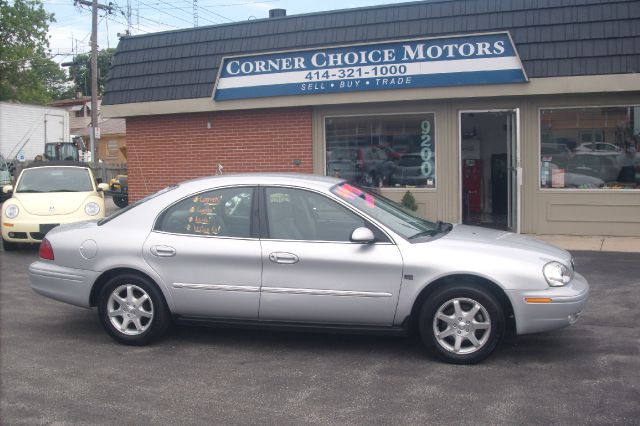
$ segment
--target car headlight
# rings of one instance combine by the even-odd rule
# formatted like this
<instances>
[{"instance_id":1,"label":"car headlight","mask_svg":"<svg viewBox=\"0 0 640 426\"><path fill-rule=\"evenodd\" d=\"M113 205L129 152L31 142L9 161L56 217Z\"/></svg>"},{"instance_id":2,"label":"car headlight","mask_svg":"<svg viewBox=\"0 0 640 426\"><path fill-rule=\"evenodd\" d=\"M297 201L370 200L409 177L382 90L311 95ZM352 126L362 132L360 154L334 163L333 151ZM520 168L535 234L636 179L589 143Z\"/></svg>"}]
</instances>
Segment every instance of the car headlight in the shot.
<instances>
[{"instance_id":1,"label":"car headlight","mask_svg":"<svg viewBox=\"0 0 640 426\"><path fill-rule=\"evenodd\" d=\"M549 285L555 287L559 286L563 286L571 280L573 275L573 271L568 267L561 263L556 261L553 261L546 264L543 269L543 273L545 278Z\"/></svg>"},{"instance_id":2,"label":"car headlight","mask_svg":"<svg viewBox=\"0 0 640 426\"><path fill-rule=\"evenodd\" d=\"M7 207L5 211L5 216L10 219L13 219L18 216L19 212L19 209L17 205L13 204L12 204L8 206Z\"/></svg>"},{"instance_id":3,"label":"car headlight","mask_svg":"<svg viewBox=\"0 0 640 426\"><path fill-rule=\"evenodd\" d=\"M98 204L94 202L90 202L85 205L85 213L90 216L94 216L100 212L100 208Z\"/></svg>"}]
</instances>

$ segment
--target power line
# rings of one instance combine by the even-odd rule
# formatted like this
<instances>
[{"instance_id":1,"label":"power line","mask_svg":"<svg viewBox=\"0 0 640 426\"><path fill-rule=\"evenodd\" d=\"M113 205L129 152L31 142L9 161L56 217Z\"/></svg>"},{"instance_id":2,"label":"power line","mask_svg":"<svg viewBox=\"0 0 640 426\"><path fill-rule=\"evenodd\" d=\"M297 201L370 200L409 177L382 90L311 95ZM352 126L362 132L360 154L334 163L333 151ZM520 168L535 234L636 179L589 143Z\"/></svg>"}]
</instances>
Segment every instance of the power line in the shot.
<instances>
[{"instance_id":1,"label":"power line","mask_svg":"<svg viewBox=\"0 0 640 426\"><path fill-rule=\"evenodd\" d=\"M157 25L160 25L166 28L175 29L180 29L178 27L158 21L142 16L138 13L137 15L138 25L138 31L141 31L142 33L157 32L158 29L144 23L140 24L140 19L150 22ZM126 16L124 10L116 2L112 5L124 16ZM129 25L115 19L112 14L110 17L113 21L118 23L128 28ZM140 27L141 25L146 28L151 31L141 30Z\"/></svg>"},{"instance_id":2,"label":"power line","mask_svg":"<svg viewBox=\"0 0 640 426\"><path fill-rule=\"evenodd\" d=\"M157 32L157 29L152 27L145 24L138 24L146 28L151 31L149 31L142 29L143 30L138 30L145 34L152 32ZM166 24L151 20L147 18L140 16L139 18L141 19L148 20L154 23L175 29L179 28L178 27L174 27L167 24ZM124 23L123 22L116 19L114 19L116 18L112 16L108 18L125 27L128 25Z\"/></svg>"},{"instance_id":3,"label":"power line","mask_svg":"<svg viewBox=\"0 0 640 426\"><path fill-rule=\"evenodd\" d=\"M180 17L167 12L157 8L153 7L152 8L161 13L163 13L174 18L186 23L190 25L193 23ZM144 5L151 6L148 4L143 2L139 2Z\"/></svg>"},{"instance_id":4,"label":"power line","mask_svg":"<svg viewBox=\"0 0 640 426\"><path fill-rule=\"evenodd\" d=\"M273 3L281 0L263 0L261 1L249 1L237 3L221 4L211 4L207 7L232 7L245 5L256 4L262 4ZM181 3L182 0L170 0L164 3L176 4ZM202 3L209 1L207 0L199 0L199 5ZM160 3L153 3L152 1L151 5L160 5Z\"/></svg>"},{"instance_id":5,"label":"power line","mask_svg":"<svg viewBox=\"0 0 640 426\"><path fill-rule=\"evenodd\" d=\"M205 7L201 5L199 5L199 9L208 13L211 15L215 15L216 16L227 20L231 22L233 22L233 20L215 12L211 11ZM188 3L189 3L189 0L183 0Z\"/></svg>"},{"instance_id":6,"label":"power line","mask_svg":"<svg viewBox=\"0 0 640 426\"><path fill-rule=\"evenodd\" d=\"M184 0L193 7L189 8L190 9L185 8L175 7L166 1L162 0L158 0L162 3L167 6L162 9L168 9L166 8L177 10L185 13L193 18L193 26L198 26L198 19L199 17L204 20L212 24L218 23L206 18L198 15L198 11L199 9L198 4L198 0L193 0L193 4L190 0ZM186 10L192 10L190 12Z\"/></svg>"}]
</instances>

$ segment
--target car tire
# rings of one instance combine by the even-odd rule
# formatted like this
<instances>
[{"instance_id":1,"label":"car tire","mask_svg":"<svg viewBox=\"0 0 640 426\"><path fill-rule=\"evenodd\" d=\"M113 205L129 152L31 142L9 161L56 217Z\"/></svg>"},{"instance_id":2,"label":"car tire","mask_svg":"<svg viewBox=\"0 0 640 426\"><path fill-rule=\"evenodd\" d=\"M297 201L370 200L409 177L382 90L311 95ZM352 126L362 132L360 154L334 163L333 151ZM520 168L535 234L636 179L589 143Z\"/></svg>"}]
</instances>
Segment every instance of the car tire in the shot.
<instances>
[{"instance_id":1,"label":"car tire","mask_svg":"<svg viewBox=\"0 0 640 426\"><path fill-rule=\"evenodd\" d=\"M18 250L19 246L19 243L12 242L10 241L6 241L3 237L2 242L2 243L4 251L14 251Z\"/></svg>"},{"instance_id":2,"label":"car tire","mask_svg":"<svg viewBox=\"0 0 640 426\"><path fill-rule=\"evenodd\" d=\"M98 315L103 326L112 338L121 344L140 346L148 344L163 336L171 323L170 313L163 295L157 286L146 278L133 274L124 274L111 278L101 289L98 300Z\"/></svg>"},{"instance_id":3,"label":"car tire","mask_svg":"<svg viewBox=\"0 0 640 426\"><path fill-rule=\"evenodd\" d=\"M113 196L112 198L117 207L122 208L126 207L128 204L128 196Z\"/></svg>"},{"instance_id":4,"label":"car tire","mask_svg":"<svg viewBox=\"0 0 640 426\"><path fill-rule=\"evenodd\" d=\"M472 284L460 284L441 288L437 290L425 300L420 310L418 328L421 339L425 346L437 357L446 362L454 364L475 364L487 358L495 349L504 336L506 320L502 306L490 292Z\"/></svg>"}]
</instances>

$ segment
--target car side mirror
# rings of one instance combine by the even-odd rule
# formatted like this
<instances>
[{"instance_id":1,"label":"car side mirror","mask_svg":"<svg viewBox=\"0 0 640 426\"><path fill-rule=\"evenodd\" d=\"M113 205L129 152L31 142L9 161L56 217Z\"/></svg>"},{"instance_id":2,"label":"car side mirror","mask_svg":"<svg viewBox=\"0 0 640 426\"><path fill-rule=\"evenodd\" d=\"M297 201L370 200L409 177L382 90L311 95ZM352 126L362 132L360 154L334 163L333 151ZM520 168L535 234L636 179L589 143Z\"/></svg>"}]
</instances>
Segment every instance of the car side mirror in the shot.
<instances>
[{"instance_id":1,"label":"car side mirror","mask_svg":"<svg viewBox=\"0 0 640 426\"><path fill-rule=\"evenodd\" d=\"M363 227L359 227L352 232L350 240L356 243L372 243L375 241L375 237L373 233L369 228Z\"/></svg>"},{"instance_id":2,"label":"car side mirror","mask_svg":"<svg viewBox=\"0 0 640 426\"><path fill-rule=\"evenodd\" d=\"M3 193L7 194L11 194L13 191L13 186L11 185L5 185L2 189Z\"/></svg>"},{"instance_id":3,"label":"car side mirror","mask_svg":"<svg viewBox=\"0 0 640 426\"><path fill-rule=\"evenodd\" d=\"M100 183L97 185L97 189L100 193L100 191L108 191L109 189L109 185L106 183Z\"/></svg>"}]
</instances>

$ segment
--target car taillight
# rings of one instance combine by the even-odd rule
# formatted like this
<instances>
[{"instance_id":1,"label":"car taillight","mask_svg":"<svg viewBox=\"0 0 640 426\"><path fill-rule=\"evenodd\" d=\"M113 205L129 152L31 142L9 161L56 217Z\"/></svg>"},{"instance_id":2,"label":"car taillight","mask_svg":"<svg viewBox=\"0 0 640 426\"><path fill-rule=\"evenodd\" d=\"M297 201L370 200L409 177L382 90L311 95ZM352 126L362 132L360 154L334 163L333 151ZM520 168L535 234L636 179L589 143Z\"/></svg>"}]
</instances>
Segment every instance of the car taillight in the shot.
<instances>
[{"instance_id":1,"label":"car taillight","mask_svg":"<svg viewBox=\"0 0 640 426\"><path fill-rule=\"evenodd\" d=\"M51 245L49 241L45 238L41 243L39 250L39 254L40 258L48 260L54 260L54 253Z\"/></svg>"}]
</instances>

